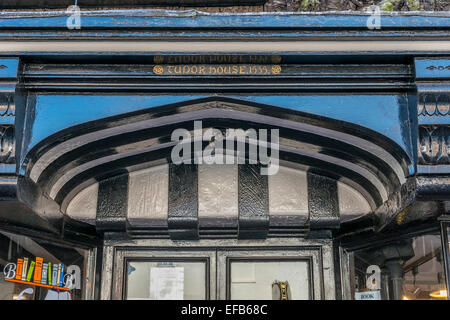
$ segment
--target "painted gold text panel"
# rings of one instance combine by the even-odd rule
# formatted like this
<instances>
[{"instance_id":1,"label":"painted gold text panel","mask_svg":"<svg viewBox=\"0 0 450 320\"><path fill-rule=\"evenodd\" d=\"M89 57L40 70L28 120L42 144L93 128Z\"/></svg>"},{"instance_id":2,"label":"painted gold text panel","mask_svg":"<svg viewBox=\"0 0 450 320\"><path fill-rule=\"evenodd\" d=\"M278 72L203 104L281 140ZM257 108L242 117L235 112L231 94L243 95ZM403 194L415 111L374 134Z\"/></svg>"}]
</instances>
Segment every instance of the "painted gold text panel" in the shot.
<instances>
[{"instance_id":1,"label":"painted gold text panel","mask_svg":"<svg viewBox=\"0 0 450 320\"><path fill-rule=\"evenodd\" d=\"M246 64L184 64L186 65L179 64L177 65L155 65L152 72L156 75L168 75L172 76L183 75L246 75L276 75L281 73L282 69L280 65L268 65Z\"/></svg>"}]
</instances>

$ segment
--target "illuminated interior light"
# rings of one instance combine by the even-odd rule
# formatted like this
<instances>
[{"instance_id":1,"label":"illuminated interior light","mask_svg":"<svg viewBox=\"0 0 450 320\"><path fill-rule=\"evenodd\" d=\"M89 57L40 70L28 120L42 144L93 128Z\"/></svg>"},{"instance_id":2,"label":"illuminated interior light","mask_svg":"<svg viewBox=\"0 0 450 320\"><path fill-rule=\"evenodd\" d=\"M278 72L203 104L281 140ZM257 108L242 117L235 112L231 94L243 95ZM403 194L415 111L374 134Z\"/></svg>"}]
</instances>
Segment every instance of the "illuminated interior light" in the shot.
<instances>
[{"instance_id":1,"label":"illuminated interior light","mask_svg":"<svg viewBox=\"0 0 450 320\"><path fill-rule=\"evenodd\" d=\"M447 290L436 290L438 291L431 292L430 295L431 297L436 298L447 298Z\"/></svg>"}]
</instances>

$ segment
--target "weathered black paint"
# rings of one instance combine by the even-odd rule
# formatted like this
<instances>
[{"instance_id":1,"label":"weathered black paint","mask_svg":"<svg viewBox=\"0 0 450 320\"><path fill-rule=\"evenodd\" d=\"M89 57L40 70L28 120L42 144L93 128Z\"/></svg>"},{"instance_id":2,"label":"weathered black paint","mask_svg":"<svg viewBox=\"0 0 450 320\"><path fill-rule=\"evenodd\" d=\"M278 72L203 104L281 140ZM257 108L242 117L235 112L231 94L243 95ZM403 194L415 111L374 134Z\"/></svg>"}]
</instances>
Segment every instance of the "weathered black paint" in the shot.
<instances>
[{"instance_id":1,"label":"weathered black paint","mask_svg":"<svg viewBox=\"0 0 450 320\"><path fill-rule=\"evenodd\" d=\"M141 111L125 115L92 122L88 127L84 125L71 127L50 137L30 151L25 171L29 171L36 159L61 141L82 136L94 131L101 132L106 128L112 128L124 123L132 124L136 123L136 131L105 136L87 144L80 145L72 150L64 150L58 158L51 162L39 177L38 183L44 192L49 192L54 183L69 170L75 169L90 161L96 161L96 166L78 173L59 190L55 200L63 206L71 199L66 196L87 179L96 178L98 175L132 165L170 156L170 149L165 152L161 149L163 143L170 142L170 133L177 128L192 129L192 121L184 121L181 112L187 120L191 111L196 110L198 120L203 120L204 127L242 128L240 129L255 128L280 129L280 137L295 140L295 146L291 140L289 149L281 147L280 158L290 161L301 163L321 170L335 173L337 177L342 176L357 182L369 193L368 200L372 207L381 205L381 198L373 183L359 173L342 166L340 162L331 162L320 160L313 155L295 154L296 149L301 150L305 148L304 143L321 146L321 155L325 154L363 167L377 176L389 192L398 189L399 181L389 164L358 146L343 142L334 136L312 133L300 127L295 129L283 127L280 117L300 123L314 124L319 128L334 128L337 136L342 132L362 136L362 127L355 132L357 125L347 124L323 117L317 119L314 115L284 110L272 106L252 103L242 100L221 98L195 100ZM369 136L366 128L367 140L384 147L387 139L372 131ZM397 156L402 164L408 159L407 155L401 153L399 148L388 150ZM137 120L147 120L150 116L156 120L147 126L141 126ZM157 122L160 116L173 117L170 124ZM153 151L144 152L140 150L151 146ZM116 154L115 160L103 161ZM136 152L128 152L130 144ZM403 169L407 175L408 168L404 165ZM237 114L229 114L232 109ZM118 152L118 148L127 152ZM123 153L123 158L116 157ZM267 117L271 117L269 125ZM200 116L199 110L204 110ZM244 117L242 111L247 112Z\"/></svg>"},{"instance_id":2,"label":"weathered black paint","mask_svg":"<svg viewBox=\"0 0 450 320\"><path fill-rule=\"evenodd\" d=\"M308 203L310 222L310 229L326 229L339 227L339 207L338 196L337 181L327 177L308 172L307 174L308 194Z\"/></svg>"},{"instance_id":3,"label":"weathered black paint","mask_svg":"<svg viewBox=\"0 0 450 320\"><path fill-rule=\"evenodd\" d=\"M172 240L187 240L198 239L199 228L198 223L198 167L194 164L182 164L178 165L171 163L169 166L169 183L168 206L168 222L169 234Z\"/></svg>"},{"instance_id":4,"label":"weathered black paint","mask_svg":"<svg viewBox=\"0 0 450 320\"><path fill-rule=\"evenodd\" d=\"M269 207L268 184L268 179L267 175L261 175L260 171L261 165L245 164L238 165L238 197L239 219L239 228L238 239L263 239L267 237L269 226Z\"/></svg>"},{"instance_id":5,"label":"weathered black paint","mask_svg":"<svg viewBox=\"0 0 450 320\"><path fill-rule=\"evenodd\" d=\"M97 209L96 224L98 230L112 231L123 231L126 227L127 208L128 200L128 174L124 174L108 178L99 182Z\"/></svg>"}]
</instances>

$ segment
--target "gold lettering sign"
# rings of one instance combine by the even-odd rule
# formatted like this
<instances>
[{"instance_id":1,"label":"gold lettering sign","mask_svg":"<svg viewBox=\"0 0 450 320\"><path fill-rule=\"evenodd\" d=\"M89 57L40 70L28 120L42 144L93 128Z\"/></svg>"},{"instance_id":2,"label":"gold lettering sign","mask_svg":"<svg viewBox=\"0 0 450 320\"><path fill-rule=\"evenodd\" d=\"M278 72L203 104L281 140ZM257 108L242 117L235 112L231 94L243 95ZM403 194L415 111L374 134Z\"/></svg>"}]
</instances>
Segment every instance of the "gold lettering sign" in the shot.
<instances>
[{"instance_id":1,"label":"gold lettering sign","mask_svg":"<svg viewBox=\"0 0 450 320\"><path fill-rule=\"evenodd\" d=\"M246 64L179 64L175 65L156 65L152 68L155 75L276 75L280 74L282 70L280 65L268 65Z\"/></svg>"},{"instance_id":2,"label":"gold lettering sign","mask_svg":"<svg viewBox=\"0 0 450 320\"><path fill-rule=\"evenodd\" d=\"M269 56L265 55L166 55L158 55L153 57L154 64L223 64L280 64L282 59L280 55L273 55Z\"/></svg>"}]
</instances>

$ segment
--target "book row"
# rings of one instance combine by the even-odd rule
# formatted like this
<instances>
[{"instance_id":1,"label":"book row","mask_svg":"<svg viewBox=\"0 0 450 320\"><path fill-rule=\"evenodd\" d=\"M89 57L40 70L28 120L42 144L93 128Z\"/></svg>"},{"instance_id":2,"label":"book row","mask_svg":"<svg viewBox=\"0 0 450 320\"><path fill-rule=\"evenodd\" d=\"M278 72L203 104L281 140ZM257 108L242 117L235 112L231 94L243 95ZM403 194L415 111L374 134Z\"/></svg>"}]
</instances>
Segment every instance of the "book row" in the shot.
<instances>
[{"instance_id":1,"label":"book row","mask_svg":"<svg viewBox=\"0 0 450 320\"><path fill-rule=\"evenodd\" d=\"M36 261L31 261L26 257L24 258L19 258L17 261L16 277L14 278L17 280L25 281L43 284L48 285L64 287L63 279L64 281L64 264L53 264L50 262L44 263L42 257L36 257Z\"/></svg>"}]
</instances>

